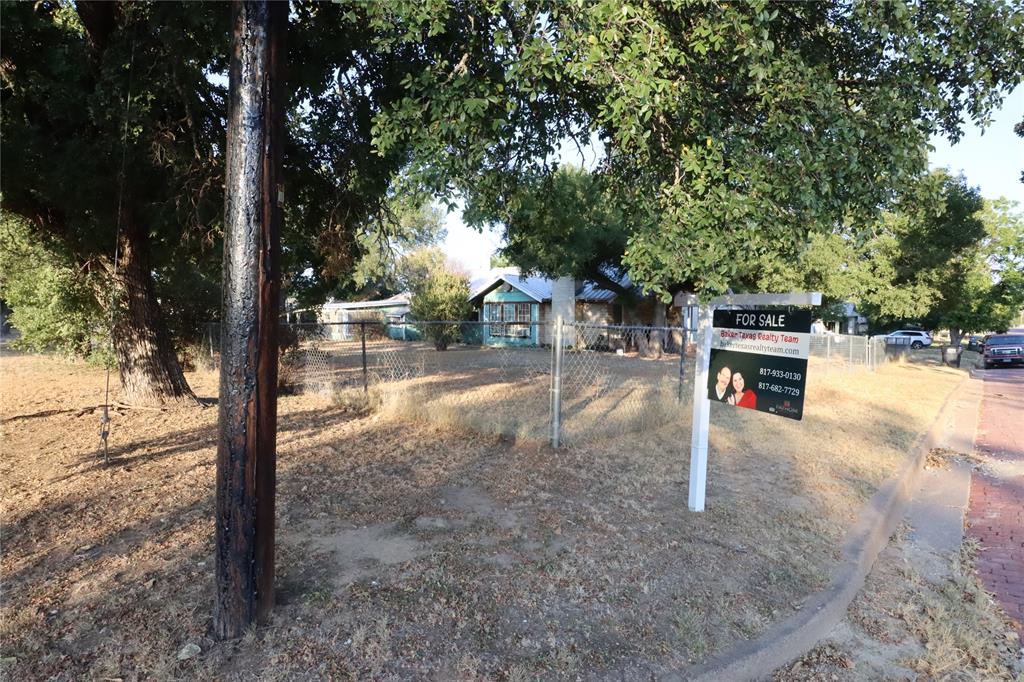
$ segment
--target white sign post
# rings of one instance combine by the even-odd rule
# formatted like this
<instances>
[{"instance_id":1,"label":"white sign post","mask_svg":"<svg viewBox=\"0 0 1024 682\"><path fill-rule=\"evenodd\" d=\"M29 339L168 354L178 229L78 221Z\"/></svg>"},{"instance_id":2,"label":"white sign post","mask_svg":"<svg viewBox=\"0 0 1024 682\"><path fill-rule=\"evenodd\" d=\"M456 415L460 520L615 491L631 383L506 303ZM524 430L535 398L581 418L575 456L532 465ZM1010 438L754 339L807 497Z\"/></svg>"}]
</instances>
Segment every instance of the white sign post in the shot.
<instances>
[{"instance_id":1,"label":"white sign post","mask_svg":"<svg viewBox=\"0 0 1024 682\"><path fill-rule=\"evenodd\" d=\"M711 299L709 304L700 306L698 329L694 339L697 344L696 363L694 377L694 392L688 503L689 510L697 512L704 511L707 474L708 440L710 403L707 393L707 384L712 336L712 325L713 313L716 308L726 306L821 305L821 294L817 292L796 292L783 294L728 294ZM679 294L674 303L679 306L693 305L693 294Z\"/></svg>"}]
</instances>

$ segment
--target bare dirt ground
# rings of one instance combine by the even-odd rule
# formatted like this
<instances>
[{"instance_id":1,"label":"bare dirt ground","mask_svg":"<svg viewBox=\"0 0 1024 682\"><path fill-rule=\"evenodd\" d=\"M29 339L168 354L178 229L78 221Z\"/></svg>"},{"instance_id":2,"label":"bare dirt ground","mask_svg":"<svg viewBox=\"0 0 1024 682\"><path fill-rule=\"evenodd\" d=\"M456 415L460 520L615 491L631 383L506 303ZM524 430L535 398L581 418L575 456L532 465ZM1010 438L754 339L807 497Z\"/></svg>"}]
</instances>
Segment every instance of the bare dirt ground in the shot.
<instances>
[{"instance_id":1,"label":"bare dirt ground","mask_svg":"<svg viewBox=\"0 0 1024 682\"><path fill-rule=\"evenodd\" d=\"M291 679L308 677L438 679L641 678L695 662L739 639L750 638L799 607L806 595L824 585L845 531L865 499L895 470L911 443L925 431L962 374L952 369L886 366L877 372L813 374L805 420L799 423L721 406L713 411L707 513L686 511L688 420L683 412L652 420L643 429L556 451L539 441L479 433L453 419L457 410L439 408L441 423L431 422L429 409L409 419L407 398L383 400L377 412L364 413L355 399L292 394L280 400L278 515L278 602L271 623L234 642L215 643L208 637L212 598L212 522L216 409L125 410L113 417L110 466L97 459L98 412L85 410L102 401L102 371L53 358L8 354L0 359L3 528L0 672L11 679ZM196 372L188 377L200 395L216 397L216 376ZM491 411L503 407L501 391L490 391ZM455 398L438 390L423 404Z\"/></svg>"}]
</instances>

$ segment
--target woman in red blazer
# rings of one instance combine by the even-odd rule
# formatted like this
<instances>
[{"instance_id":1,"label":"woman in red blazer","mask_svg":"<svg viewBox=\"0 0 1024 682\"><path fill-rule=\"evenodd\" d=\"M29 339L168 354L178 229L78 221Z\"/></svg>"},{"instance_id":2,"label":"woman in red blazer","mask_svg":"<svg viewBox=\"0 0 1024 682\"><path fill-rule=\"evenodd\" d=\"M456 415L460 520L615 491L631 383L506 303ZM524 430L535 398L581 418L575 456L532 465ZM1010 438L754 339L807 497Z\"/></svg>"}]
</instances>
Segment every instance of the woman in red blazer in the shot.
<instances>
[{"instance_id":1,"label":"woman in red blazer","mask_svg":"<svg viewBox=\"0 0 1024 682\"><path fill-rule=\"evenodd\" d=\"M751 390L745 390L745 381L742 373L738 371L734 371L732 377L732 385L735 393L728 398L730 404L740 407L756 409L756 394Z\"/></svg>"}]
</instances>

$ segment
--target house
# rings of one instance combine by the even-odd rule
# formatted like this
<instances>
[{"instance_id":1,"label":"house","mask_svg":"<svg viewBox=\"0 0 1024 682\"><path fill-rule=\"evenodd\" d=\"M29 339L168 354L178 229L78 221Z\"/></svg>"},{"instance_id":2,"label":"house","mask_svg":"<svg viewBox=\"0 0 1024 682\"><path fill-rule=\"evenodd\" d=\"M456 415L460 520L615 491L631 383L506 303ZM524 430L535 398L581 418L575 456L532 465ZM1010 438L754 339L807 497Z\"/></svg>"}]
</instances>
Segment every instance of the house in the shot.
<instances>
[{"instance_id":1,"label":"house","mask_svg":"<svg viewBox=\"0 0 1024 682\"><path fill-rule=\"evenodd\" d=\"M621 295L594 282L577 280L570 277L553 279L537 276L522 276L517 269L507 268L492 272L471 282L470 300L475 310L475 319L489 324L483 325L481 342L487 345L533 346L551 344L552 327L547 324L560 316L567 322L578 322L600 325L635 324L644 301L637 295L626 302ZM621 278L622 286L632 293L633 287L627 278Z\"/></svg>"},{"instance_id":2,"label":"house","mask_svg":"<svg viewBox=\"0 0 1024 682\"><path fill-rule=\"evenodd\" d=\"M866 334L868 330L868 322L867 318L859 313L853 303L846 302L842 304L842 321L838 322L834 324L834 331L841 334L852 335Z\"/></svg>"},{"instance_id":3,"label":"house","mask_svg":"<svg viewBox=\"0 0 1024 682\"><path fill-rule=\"evenodd\" d=\"M330 300L321 307L318 321L325 325L327 337L333 340L348 340L359 337L359 329L355 324L337 324L364 321L381 322L390 325L397 325L388 329L389 336L394 331L400 339L406 327L405 323L410 309L410 294L404 293L380 300L348 302Z\"/></svg>"}]
</instances>

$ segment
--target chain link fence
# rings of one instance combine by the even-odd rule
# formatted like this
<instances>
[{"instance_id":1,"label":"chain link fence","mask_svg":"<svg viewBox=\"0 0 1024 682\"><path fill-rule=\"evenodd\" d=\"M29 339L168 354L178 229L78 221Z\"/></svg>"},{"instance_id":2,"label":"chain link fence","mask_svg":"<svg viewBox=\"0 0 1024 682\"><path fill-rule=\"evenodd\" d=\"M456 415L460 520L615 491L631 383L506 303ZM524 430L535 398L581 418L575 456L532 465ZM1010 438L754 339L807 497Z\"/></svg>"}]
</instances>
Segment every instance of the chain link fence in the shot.
<instances>
[{"instance_id":1,"label":"chain link fence","mask_svg":"<svg viewBox=\"0 0 1024 682\"><path fill-rule=\"evenodd\" d=\"M861 369L874 370L894 358L891 347L888 351L884 336L856 336L827 333L811 335L810 340L809 354L811 358L817 358L821 362L817 363L825 372Z\"/></svg>"},{"instance_id":2,"label":"chain link fence","mask_svg":"<svg viewBox=\"0 0 1024 682\"><path fill-rule=\"evenodd\" d=\"M343 322L282 324L279 336L281 351L279 389L285 393L313 394L336 400L364 395L395 417L466 427L480 432L573 445L657 427L667 421L690 419L694 360L691 333L683 328L546 322L497 323L454 321L396 322L367 320ZM812 335L809 351L817 372L873 370L891 359L883 337L825 335ZM213 371L219 367L219 326L211 323L204 334L200 364Z\"/></svg>"}]
</instances>

